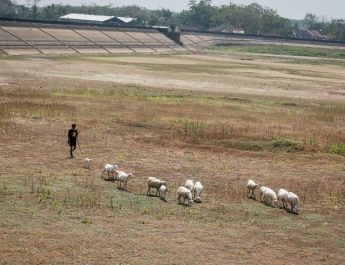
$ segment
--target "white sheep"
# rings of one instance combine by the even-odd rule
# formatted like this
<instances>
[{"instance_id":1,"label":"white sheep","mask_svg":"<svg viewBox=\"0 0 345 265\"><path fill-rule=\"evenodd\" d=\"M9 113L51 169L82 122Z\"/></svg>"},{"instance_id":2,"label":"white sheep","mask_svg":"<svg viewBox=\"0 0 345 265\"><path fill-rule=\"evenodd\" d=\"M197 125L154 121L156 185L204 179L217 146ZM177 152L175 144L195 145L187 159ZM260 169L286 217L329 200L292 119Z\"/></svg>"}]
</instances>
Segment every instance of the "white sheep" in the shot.
<instances>
[{"instance_id":1,"label":"white sheep","mask_svg":"<svg viewBox=\"0 0 345 265\"><path fill-rule=\"evenodd\" d=\"M91 167L92 159L88 158L84 158L83 160L84 164L83 167L87 169L90 169Z\"/></svg>"},{"instance_id":2,"label":"white sheep","mask_svg":"<svg viewBox=\"0 0 345 265\"><path fill-rule=\"evenodd\" d=\"M269 189L266 187L262 186L261 188L260 186L259 193L260 201L263 202L264 193L266 189Z\"/></svg>"},{"instance_id":3,"label":"white sheep","mask_svg":"<svg viewBox=\"0 0 345 265\"><path fill-rule=\"evenodd\" d=\"M255 189L259 187L258 183L257 185L253 180L248 180L247 185L247 197L250 198L255 198Z\"/></svg>"},{"instance_id":4,"label":"white sheep","mask_svg":"<svg viewBox=\"0 0 345 265\"><path fill-rule=\"evenodd\" d=\"M152 188L156 189L156 197L158 194L159 190L162 185L165 185L166 187L166 182L154 177L149 177L148 180L148 186L147 195L151 194L151 188Z\"/></svg>"},{"instance_id":5,"label":"white sheep","mask_svg":"<svg viewBox=\"0 0 345 265\"><path fill-rule=\"evenodd\" d=\"M130 177L133 177L133 174L131 173L124 173L126 172L116 170L115 172L117 177L116 178L116 179L118 182L117 186L120 190L121 188L121 183L124 183L124 185L123 189L127 190L127 182Z\"/></svg>"},{"instance_id":6,"label":"white sheep","mask_svg":"<svg viewBox=\"0 0 345 265\"><path fill-rule=\"evenodd\" d=\"M280 207L281 205L281 203L284 209L287 207L287 197L288 191L282 188L282 189L279 190L277 195L278 201L278 206Z\"/></svg>"},{"instance_id":7,"label":"white sheep","mask_svg":"<svg viewBox=\"0 0 345 265\"><path fill-rule=\"evenodd\" d=\"M193 192L194 190L194 202L200 203L202 202L201 198L201 194L204 188L202 184L200 183L202 182L197 181L194 185Z\"/></svg>"},{"instance_id":8,"label":"white sheep","mask_svg":"<svg viewBox=\"0 0 345 265\"><path fill-rule=\"evenodd\" d=\"M168 190L168 189L165 185L161 185L159 189L159 195L160 199L166 201L166 194Z\"/></svg>"},{"instance_id":9,"label":"white sheep","mask_svg":"<svg viewBox=\"0 0 345 265\"><path fill-rule=\"evenodd\" d=\"M193 201L192 196L192 195L191 191L187 188L182 186L178 188L177 193L177 197L178 203L186 204L185 203L186 199L188 200L188 204L190 207ZM180 200L183 199L183 201Z\"/></svg>"},{"instance_id":10,"label":"white sheep","mask_svg":"<svg viewBox=\"0 0 345 265\"><path fill-rule=\"evenodd\" d=\"M271 189L270 188L266 188L263 192L263 200L265 203L274 207L277 206L278 202L277 200L277 196L275 192Z\"/></svg>"},{"instance_id":11,"label":"white sheep","mask_svg":"<svg viewBox=\"0 0 345 265\"><path fill-rule=\"evenodd\" d=\"M184 187L186 187L188 189L192 192L194 187L194 181L190 179L186 180L186 181L184 185Z\"/></svg>"},{"instance_id":12,"label":"white sheep","mask_svg":"<svg viewBox=\"0 0 345 265\"><path fill-rule=\"evenodd\" d=\"M290 204L291 208L291 212L293 212L297 214L300 210L300 202L298 197L295 193L291 192L288 192L287 196L286 194L288 204Z\"/></svg>"},{"instance_id":13,"label":"white sheep","mask_svg":"<svg viewBox=\"0 0 345 265\"><path fill-rule=\"evenodd\" d=\"M104 169L102 173L102 177L103 179L105 178L103 176L105 172L109 173L108 174L108 180L114 180L115 178L114 174L118 167L117 165L113 164L105 164ZM110 174L112 174L112 178L110 178Z\"/></svg>"}]
</instances>

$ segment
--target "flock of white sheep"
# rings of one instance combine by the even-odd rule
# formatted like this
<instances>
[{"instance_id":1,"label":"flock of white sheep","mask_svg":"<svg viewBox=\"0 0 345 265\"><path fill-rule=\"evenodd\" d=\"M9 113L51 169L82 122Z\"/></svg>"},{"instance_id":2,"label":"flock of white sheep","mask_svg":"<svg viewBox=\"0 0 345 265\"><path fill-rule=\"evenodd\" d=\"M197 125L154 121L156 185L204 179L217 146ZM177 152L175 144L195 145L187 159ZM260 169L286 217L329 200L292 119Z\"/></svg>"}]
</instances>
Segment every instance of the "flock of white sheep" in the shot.
<instances>
[{"instance_id":1,"label":"flock of white sheep","mask_svg":"<svg viewBox=\"0 0 345 265\"><path fill-rule=\"evenodd\" d=\"M191 206L192 202L200 203L202 202L201 195L204 188L200 181L195 182L189 179L185 181L185 185L178 188L177 193L177 199L178 203L182 204L186 204L186 200L189 206ZM105 164L104 168L102 172L102 177L104 180L104 174L108 175L107 181L108 180L116 181L119 189L123 188L123 189L127 190L127 182L129 178L133 178L133 174L118 170L118 166L114 163L110 164ZM168 192L167 183L166 181L163 181L155 177L149 177L147 181L148 190L147 191L148 196L152 196L151 189L156 189L155 196L159 196L162 200L166 201L166 193ZM84 168L90 169L91 167L92 159L88 158L83 159L84 164Z\"/></svg>"},{"instance_id":2,"label":"flock of white sheep","mask_svg":"<svg viewBox=\"0 0 345 265\"><path fill-rule=\"evenodd\" d=\"M276 192L269 188L264 186L259 187L259 185L252 180L248 180L247 185L247 197L256 199L255 190L259 188L259 193L260 201L274 207L281 207L287 210L290 205L290 211L297 214L300 210L300 203L297 195L284 189L280 189L277 196ZM202 202L201 195L204 189L204 188L200 181L193 182L195 180L188 179L184 184L177 189L177 200L179 204L186 204L190 206L193 202L200 203ZM127 181L134 175L131 173L127 173L118 170L118 166L115 164L105 164L102 174L103 180L105 172L108 176L107 180L112 180L117 182L117 187L120 188L127 189ZM152 197L152 189L156 190L154 195L165 201L166 201L166 194L168 191L167 182L154 177L149 177L147 181L147 195ZM90 169L91 167L92 159L86 158L84 160L84 168Z\"/></svg>"},{"instance_id":3,"label":"flock of white sheep","mask_svg":"<svg viewBox=\"0 0 345 265\"><path fill-rule=\"evenodd\" d=\"M300 203L299 198L295 193L291 192L289 192L283 188L278 191L278 195L277 196L276 192L269 188L264 186L259 187L258 183L257 185L253 180L248 180L247 185L247 197L256 199L255 192L256 189L259 188L259 198L261 202L265 203L274 207L278 207L283 208L289 210L294 213L298 214L300 210ZM289 208L288 206L290 206L290 210Z\"/></svg>"}]
</instances>

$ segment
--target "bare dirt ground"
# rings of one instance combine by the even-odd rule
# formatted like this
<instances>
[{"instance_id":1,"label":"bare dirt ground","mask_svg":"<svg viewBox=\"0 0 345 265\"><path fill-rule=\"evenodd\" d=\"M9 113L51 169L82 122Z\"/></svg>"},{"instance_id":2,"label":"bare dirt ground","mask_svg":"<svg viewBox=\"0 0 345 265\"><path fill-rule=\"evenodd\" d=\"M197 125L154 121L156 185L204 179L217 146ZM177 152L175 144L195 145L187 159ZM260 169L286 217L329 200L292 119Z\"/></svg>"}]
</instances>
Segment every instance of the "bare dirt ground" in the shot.
<instances>
[{"instance_id":1,"label":"bare dirt ground","mask_svg":"<svg viewBox=\"0 0 345 265\"><path fill-rule=\"evenodd\" d=\"M22 57L0 58L0 264L248 264L262 262L269 264L345 264L345 157L328 152L330 147L345 142L345 65L331 62L315 66L307 59L284 58L253 55L228 55L192 54L188 55L124 55L110 56ZM277 190L282 187L297 193L302 200L302 212L297 215L247 199L245 186L248 178ZM188 178L201 180L206 188L202 203L187 207L176 204L176 189ZM128 192L118 190L115 183L101 180L102 165L114 161L125 171L134 173L134 178L128 182ZM146 180L149 175L167 180L170 191L167 203L146 195ZM76 151L77 159L68 159L67 130L72 122L77 122L80 135L80 150ZM82 168L82 159L87 156L94 159L91 171ZM286 140L282 146L276 141L282 138Z\"/></svg>"}]
</instances>

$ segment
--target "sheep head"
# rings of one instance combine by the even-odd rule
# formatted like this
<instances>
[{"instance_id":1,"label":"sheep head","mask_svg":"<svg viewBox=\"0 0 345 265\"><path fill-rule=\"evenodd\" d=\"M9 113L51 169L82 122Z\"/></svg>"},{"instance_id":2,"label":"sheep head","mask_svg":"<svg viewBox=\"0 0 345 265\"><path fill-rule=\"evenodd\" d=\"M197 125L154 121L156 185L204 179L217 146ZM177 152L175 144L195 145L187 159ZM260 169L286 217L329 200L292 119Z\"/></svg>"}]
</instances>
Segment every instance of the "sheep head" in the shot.
<instances>
[{"instance_id":1,"label":"sheep head","mask_svg":"<svg viewBox=\"0 0 345 265\"><path fill-rule=\"evenodd\" d=\"M279 204L278 205L278 200L274 200L274 206L278 208Z\"/></svg>"},{"instance_id":2,"label":"sheep head","mask_svg":"<svg viewBox=\"0 0 345 265\"><path fill-rule=\"evenodd\" d=\"M199 196L195 198L194 201L194 202L199 203L201 203L202 202L201 197L199 197Z\"/></svg>"}]
</instances>

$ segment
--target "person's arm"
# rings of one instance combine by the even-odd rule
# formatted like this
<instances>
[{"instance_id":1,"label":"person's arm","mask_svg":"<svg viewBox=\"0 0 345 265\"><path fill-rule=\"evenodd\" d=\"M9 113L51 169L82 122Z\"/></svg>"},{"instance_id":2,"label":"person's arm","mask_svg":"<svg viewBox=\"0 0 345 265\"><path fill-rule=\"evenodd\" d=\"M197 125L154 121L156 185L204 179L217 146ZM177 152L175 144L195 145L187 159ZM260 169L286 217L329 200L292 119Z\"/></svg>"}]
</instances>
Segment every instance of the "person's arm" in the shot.
<instances>
[{"instance_id":1,"label":"person's arm","mask_svg":"<svg viewBox=\"0 0 345 265\"><path fill-rule=\"evenodd\" d=\"M69 130L68 133L68 142L66 143L70 144L71 132L71 130Z\"/></svg>"}]
</instances>

